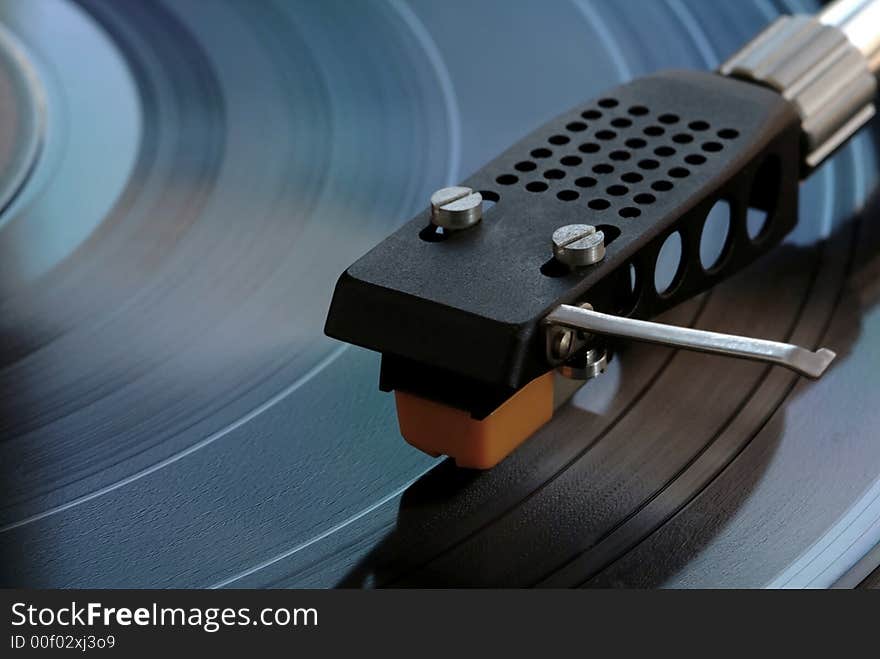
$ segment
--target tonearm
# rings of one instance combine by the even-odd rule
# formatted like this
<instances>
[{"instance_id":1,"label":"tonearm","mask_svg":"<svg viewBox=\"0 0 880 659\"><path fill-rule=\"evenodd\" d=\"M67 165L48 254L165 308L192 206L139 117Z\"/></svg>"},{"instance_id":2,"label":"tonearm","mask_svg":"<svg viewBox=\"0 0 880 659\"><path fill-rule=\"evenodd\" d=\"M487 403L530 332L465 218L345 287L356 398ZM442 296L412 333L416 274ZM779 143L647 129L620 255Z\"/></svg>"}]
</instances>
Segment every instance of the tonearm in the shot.
<instances>
[{"instance_id":1,"label":"tonearm","mask_svg":"<svg viewBox=\"0 0 880 659\"><path fill-rule=\"evenodd\" d=\"M820 377L835 356L832 351L655 323L648 319L729 277L781 242L797 222L799 184L874 116L880 66L880 0L837 0L816 16L782 16L713 72L665 71L624 84L540 127L461 184L435 192L428 208L352 265L339 279L325 327L327 335L382 353L380 388L395 392L401 432L410 443L434 455L451 455L461 467L490 468L553 416L554 409L581 383L605 370L611 339L630 339L772 363L813 378ZM701 234L710 210L721 200L730 207L730 230L719 257L708 264L700 256ZM660 289L654 282L659 253L667 238L679 234L683 256L673 279ZM748 213L764 216L759 230L749 231Z\"/></svg>"}]
</instances>

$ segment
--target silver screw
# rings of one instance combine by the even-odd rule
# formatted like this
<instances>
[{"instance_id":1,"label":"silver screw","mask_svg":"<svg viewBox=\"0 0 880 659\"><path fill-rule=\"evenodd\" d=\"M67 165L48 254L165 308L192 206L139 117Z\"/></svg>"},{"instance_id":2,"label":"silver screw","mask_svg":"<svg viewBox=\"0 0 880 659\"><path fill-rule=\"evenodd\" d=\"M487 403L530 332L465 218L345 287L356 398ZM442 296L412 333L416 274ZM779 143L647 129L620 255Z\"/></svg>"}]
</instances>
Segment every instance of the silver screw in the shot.
<instances>
[{"instance_id":1,"label":"silver screw","mask_svg":"<svg viewBox=\"0 0 880 659\"><path fill-rule=\"evenodd\" d=\"M570 329L561 327L556 327L551 342L551 358L558 360L563 361L569 358L573 350L574 344L574 331Z\"/></svg>"},{"instance_id":2,"label":"silver screw","mask_svg":"<svg viewBox=\"0 0 880 659\"><path fill-rule=\"evenodd\" d=\"M604 373L607 366L607 351L603 344L600 342L586 348L574 361L569 360L561 365L558 370L565 377L575 380L588 380ZM592 304L582 302L579 307L589 310L593 310ZM587 335L586 340L594 340L592 335Z\"/></svg>"},{"instance_id":3,"label":"silver screw","mask_svg":"<svg viewBox=\"0 0 880 659\"><path fill-rule=\"evenodd\" d=\"M607 353L603 346L597 346L586 349L575 362L569 361L561 365L558 370L565 377L575 380L588 380L596 377L604 373L607 367Z\"/></svg>"},{"instance_id":4,"label":"silver screw","mask_svg":"<svg viewBox=\"0 0 880 659\"><path fill-rule=\"evenodd\" d=\"M605 255L604 234L591 225L577 224L562 226L554 232L552 238L554 257L559 261L573 267L581 267L594 264L602 260Z\"/></svg>"},{"instance_id":5,"label":"silver screw","mask_svg":"<svg viewBox=\"0 0 880 659\"><path fill-rule=\"evenodd\" d=\"M434 225L451 230L459 230L471 227L480 222L482 215L482 195L468 187L454 186L438 190L431 195L431 221Z\"/></svg>"},{"instance_id":6,"label":"silver screw","mask_svg":"<svg viewBox=\"0 0 880 659\"><path fill-rule=\"evenodd\" d=\"M551 329L549 348L549 357L551 361L566 361L575 351L575 349L583 345L583 341L578 342L576 339L576 334L575 330L561 326L553 326ZM592 304L587 303L583 303L578 306L589 310L593 310Z\"/></svg>"}]
</instances>

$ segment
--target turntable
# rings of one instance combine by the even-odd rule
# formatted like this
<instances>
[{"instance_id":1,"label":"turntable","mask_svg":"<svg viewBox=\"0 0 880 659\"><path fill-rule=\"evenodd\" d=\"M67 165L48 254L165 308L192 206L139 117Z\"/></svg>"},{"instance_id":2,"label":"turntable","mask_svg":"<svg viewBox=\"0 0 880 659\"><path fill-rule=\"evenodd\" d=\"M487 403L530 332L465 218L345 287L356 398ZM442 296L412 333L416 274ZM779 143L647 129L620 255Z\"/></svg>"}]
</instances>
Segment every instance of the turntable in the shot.
<instances>
[{"instance_id":1,"label":"turntable","mask_svg":"<svg viewBox=\"0 0 880 659\"><path fill-rule=\"evenodd\" d=\"M877 2L642 0L622 4L597 0L367 3L215 0L0 2L0 442L2 498L0 557L6 587L818 587L876 585L880 551L880 231L872 49L853 34ZM786 87L757 52L804 36L818 62L843 62L827 78L848 83L818 106L836 109L820 122L803 92L827 87ZM483 236L496 236L479 261L460 256ZM486 420L512 400L527 401L487 431ZM684 275L689 256L703 264L698 280ZM763 31L765 49L739 50ZM818 15L807 27L780 15Z\"/></svg>"}]
</instances>

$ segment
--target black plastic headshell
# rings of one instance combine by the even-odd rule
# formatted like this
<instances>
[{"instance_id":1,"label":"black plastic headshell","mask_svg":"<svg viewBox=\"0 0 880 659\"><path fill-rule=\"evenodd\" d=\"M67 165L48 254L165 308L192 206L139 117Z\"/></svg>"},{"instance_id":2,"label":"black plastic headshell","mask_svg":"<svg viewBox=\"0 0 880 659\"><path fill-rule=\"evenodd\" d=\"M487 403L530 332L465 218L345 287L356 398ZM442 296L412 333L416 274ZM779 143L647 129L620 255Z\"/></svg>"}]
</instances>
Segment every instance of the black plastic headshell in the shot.
<instances>
[{"instance_id":1,"label":"black plastic headshell","mask_svg":"<svg viewBox=\"0 0 880 659\"><path fill-rule=\"evenodd\" d=\"M714 285L777 243L795 226L802 149L800 117L777 91L712 73L674 71L661 73L627 83L541 127L464 182L496 203L473 228L441 234L432 227L429 210L416 217L351 266L338 281L325 328L327 335L383 353L381 387L412 392L467 411L477 420L486 416L526 384L550 369L540 328L542 320L558 305L589 302L597 311L646 319ZM573 270L554 260L550 240L555 229L568 224L591 224L605 232L606 254L601 263ZM732 224L721 257L709 271L703 268L699 255L701 233L708 213L718 200L729 202ZM661 294L655 288L654 272L663 242L676 231L682 238L682 261L671 286ZM768 218L760 235L750 239L745 222L749 207L763 210Z\"/></svg>"}]
</instances>

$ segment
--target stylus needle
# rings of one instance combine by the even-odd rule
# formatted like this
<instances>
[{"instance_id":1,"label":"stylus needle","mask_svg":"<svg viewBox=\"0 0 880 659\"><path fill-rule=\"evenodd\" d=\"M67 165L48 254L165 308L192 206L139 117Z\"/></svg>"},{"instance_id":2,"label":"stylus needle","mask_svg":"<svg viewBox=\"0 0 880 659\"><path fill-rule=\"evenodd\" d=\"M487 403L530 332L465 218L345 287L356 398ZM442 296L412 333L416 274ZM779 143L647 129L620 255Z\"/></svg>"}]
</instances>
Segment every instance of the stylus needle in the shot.
<instances>
[{"instance_id":1,"label":"stylus needle","mask_svg":"<svg viewBox=\"0 0 880 659\"><path fill-rule=\"evenodd\" d=\"M800 346L779 342L688 328L616 316L570 305L560 305L546 317L546 322L553 325L586 331L590 333L624 338L697 351L781 365L803 375L813 378L819 378L836 356L832 350L822 348L814 352Z\"/></svg>"}]
</instances>

